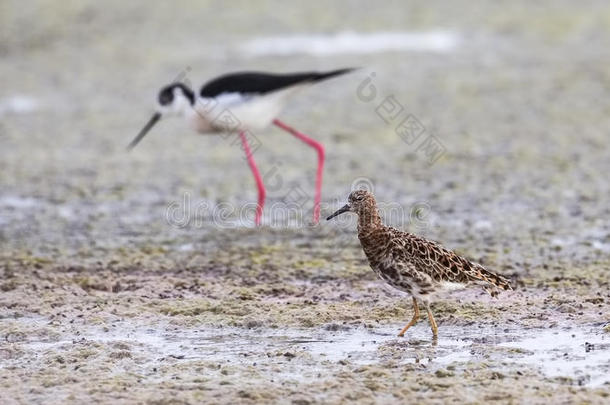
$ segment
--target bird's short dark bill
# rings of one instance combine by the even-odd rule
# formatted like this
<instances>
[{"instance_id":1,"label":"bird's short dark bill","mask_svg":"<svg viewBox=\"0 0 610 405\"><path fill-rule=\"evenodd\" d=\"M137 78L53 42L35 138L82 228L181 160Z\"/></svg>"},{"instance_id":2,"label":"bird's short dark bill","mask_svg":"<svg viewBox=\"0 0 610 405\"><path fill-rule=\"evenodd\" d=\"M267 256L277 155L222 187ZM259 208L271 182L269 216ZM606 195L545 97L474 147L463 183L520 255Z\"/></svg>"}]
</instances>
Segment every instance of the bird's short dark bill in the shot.
<instances>
[{"instance_id":1,"label":"bird's short dark bill","mask_svg":"<svg viewBox=\"0 0 610 405\"><path fill-rule=\"evenodd\" d=\"M128 151L134 148L148 132L156 123L161 118L161 114L157 112L151 118L148 122L142 129L139 133L132 141L128 146L127 149Z\"/></svg>"},{"instance_id":2,"label":"bird's short dark bill","mask_svg":"<svg viewBox=\"0 0 610 405\"><path fill-rule=\"evenodd\" d=\"M348 203L341 208L335 212L331 215L327 217L327 220L329 220L345 212L346 212L350 211L350 207Z\"/></svg>"}]
</instances>

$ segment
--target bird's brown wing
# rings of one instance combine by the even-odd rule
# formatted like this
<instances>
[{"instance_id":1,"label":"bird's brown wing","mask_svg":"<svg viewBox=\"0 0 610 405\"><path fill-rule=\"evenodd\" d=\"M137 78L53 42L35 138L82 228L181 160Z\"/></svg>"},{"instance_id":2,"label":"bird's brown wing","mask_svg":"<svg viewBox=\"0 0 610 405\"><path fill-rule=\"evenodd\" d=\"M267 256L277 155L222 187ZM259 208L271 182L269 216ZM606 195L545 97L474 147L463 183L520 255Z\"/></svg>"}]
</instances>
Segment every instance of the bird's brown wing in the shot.
<instances>
[{"instance_id":1,"label":"bird's brown wing","mask_svg":"<svg viewBox=\"0 0 610 405\"><path fill-rule=\"evenodd\" d=\"M491 284L504 289L512 289L507 279L486 269L479 264L474 263L437 243L412 234L391 228L393 239L397 245L393 254L399 256L400 260L413 262L418 271L429 275L430 278L436 282L453 282L466 284L470 282L482 282Z\"/></svg>"}]
</instances>

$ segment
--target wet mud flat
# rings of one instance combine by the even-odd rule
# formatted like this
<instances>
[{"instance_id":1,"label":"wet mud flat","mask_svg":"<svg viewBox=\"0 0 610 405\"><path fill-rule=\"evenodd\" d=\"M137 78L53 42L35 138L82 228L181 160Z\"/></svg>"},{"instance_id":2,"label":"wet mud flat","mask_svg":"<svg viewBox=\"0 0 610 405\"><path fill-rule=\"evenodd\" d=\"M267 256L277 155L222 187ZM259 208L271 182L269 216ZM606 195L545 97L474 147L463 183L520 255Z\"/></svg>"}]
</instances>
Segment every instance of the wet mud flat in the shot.
<instances>
[{"instance_id":1,"label":"wet mud flat","mask_svg":"<svg viewBox=\"0 0 610 405\"><path fill-rule=\"evenodd\" d=\"M395 336L411 315L410 300L376 280L353 248L346 249L343 264L325 260L323 253L314 261L294 258L311 253L287 245L230 249L202 259L193 252L183 256L190 266L179 271L155 268L154 259L145 273L136 267L111 265L109 270L36 263L17 272L18 261L10 261L11 270L2 285L0 336L0 385L7 403L47 403L49 398L75 403L91 400L102 402L191 403L201 401L220 403L272 401L286 403L413 401L519 401L526 396L532 401L605 403L610 393L610 327L608 323L607 273L600 271L582 286L574 280L552 281L541 272L534 278L517 278L517 290L494 299L477 290L458 291L435 302L432 307L440 326L439 339L433 340L425 317L402 338Z\"/></svg>"},{"instance_id":2,"label":"wet mud flat","mask_svg":"<svg viewBox=\"0 0 610 405\"><path fill-rule=\"evenodd\" d=\"M610 233L608 133L610 126L610 7L607 1L479 3L475 14L470 1L437 2L387 7L355 7L349 2L305 2L301 13L284 1L229 6L215 1L153 7L143 1L65 4L2 2L1 23L8 33L0 43L0 92L0 403L384 403L394 400L418 403L609 403L608 343L610 315ZM157 88L179 76L195 84L227 71L256 69L281 72L360 66L362 70L301 93L281 117L327 146L322 217L343 204L351 186L369 186L386 206L403 209L387 223L433 239L511 278L516 290L493 299L480 290L458 291L434 301L432 308L440 327L438 342L433 342L425 317L402 340L394 336L412 316L410 300L375 280L358 245L353 222L309 226L316 156L274 128L260 134L256 160L268 186L268 207L262 229L234 213L257 199L252 179L236 138L193 136L181 121L166 120L129 156L123 150L147 119ZM414 140L397 132L398 124L411 115L441 144L442 157L432 163ZM344 39L368 40L387 37L388 32L417 39L417 49L381 49L379 39L361 53L345 52ZM304 196L298 223L275 221L271 207L295 194ZM421 39L440 32L445 40L442 49L423 49ZM379 113L389 99L403 112L394 121ZM214 208L233 207L233 213L217 222ZM326 55L308 53L320 39L321 32Z\"/></svg>"}]
</instances>

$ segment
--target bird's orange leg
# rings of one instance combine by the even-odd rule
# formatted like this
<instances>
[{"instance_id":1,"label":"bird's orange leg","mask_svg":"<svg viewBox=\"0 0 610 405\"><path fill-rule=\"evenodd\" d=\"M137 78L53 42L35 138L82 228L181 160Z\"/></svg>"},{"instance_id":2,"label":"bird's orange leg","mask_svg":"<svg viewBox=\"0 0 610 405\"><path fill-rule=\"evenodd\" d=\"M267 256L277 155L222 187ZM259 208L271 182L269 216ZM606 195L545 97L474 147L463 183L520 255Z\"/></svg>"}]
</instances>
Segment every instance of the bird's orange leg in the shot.
<instances>
[{"instance_id":1,"label":"bird's orange leg","mask_svg":"<svg viewBox=\"0 0 610 405\"><path fill-rule=\"evenodd\" d=\"M263 181L259 171L253 158L251 150L247 140L245 132L241 131L239 135L241 139L243 149L246 155L247 160L255 179L258 190L258 203L256 211L255 222L256 225L260 225L264 206L266 193Z\"/></svg>"},{"instance_id":2,"label":"bird's orange leg","mask_svg":"<svg viewBox=\"0 0 610 405\"><path fill-rule=\"evenodd\" d=\"M325 158L325 150L322 144L290 127L277 119L273 119L273 124L288 132L308 145L316 150L318 155L318 162L315 187L313 219L314 225L319 222L320 211L321 193L323 170Z\"/></svg>"},{"instance_id":3,"label":"bird's orange leg","mask_svg":"<svg viewBox=\"0 0 610 405\"><path fill-rule=\"evenodd\" d=\"M416 323L420 315L418 305L416 300L414 296L413 299L414 314L410 322L402 329L398 335L399 337L403 337L405 332L412 326Z\"/></svg>"},{"instance_id":4,"label":"bird's orange leg","mask_svg":"<svg viewBox=\"0 0 610 405\"><path fill-rule=\"evenodd\" d=\"M436 322L429 307L429 303L425 303L426 311L427 309L428 319L433 333L433 337L436 338L438 335L438 327Z\"/></svg>"}]
</instances>

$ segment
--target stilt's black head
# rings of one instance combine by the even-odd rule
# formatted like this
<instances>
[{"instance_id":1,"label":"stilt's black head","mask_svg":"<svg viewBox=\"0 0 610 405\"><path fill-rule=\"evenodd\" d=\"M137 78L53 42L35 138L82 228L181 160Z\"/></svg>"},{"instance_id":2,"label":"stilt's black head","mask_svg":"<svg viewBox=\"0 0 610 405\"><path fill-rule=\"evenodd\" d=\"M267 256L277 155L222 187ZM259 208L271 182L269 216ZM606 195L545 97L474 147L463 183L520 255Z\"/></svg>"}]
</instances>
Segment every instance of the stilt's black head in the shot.
<instances>
[{"instance_id":1,"label":"stilt's black head","mask_svg":"<svg viewBox=\"0 0 610 405\"><path fill-rule=\"evenodd\" d=\"M194 92L189 88L185 84L177 82L178 83L173 83L166 86L161 89L158 95L158 101L159 105L165 107L170 105L174 103L177 97L182 95L189 101L190 105L194 105Z\"/></svg>"},{"instance_id":2,"label":"stilt's black head","mask_svg":"<svg viewBox=\"0 0 610 405\"><path fill-rule=\"evenodd\" d=\"M173 83L161 89L158 95L158 103L157 110L147 123L128 146L127 149L130 150L136 146L150 130L162 117L169 116L184 116L187 112L195 103L195 97L193 91L188 87L182 83Z\"/></svg>"}]
</instances>

